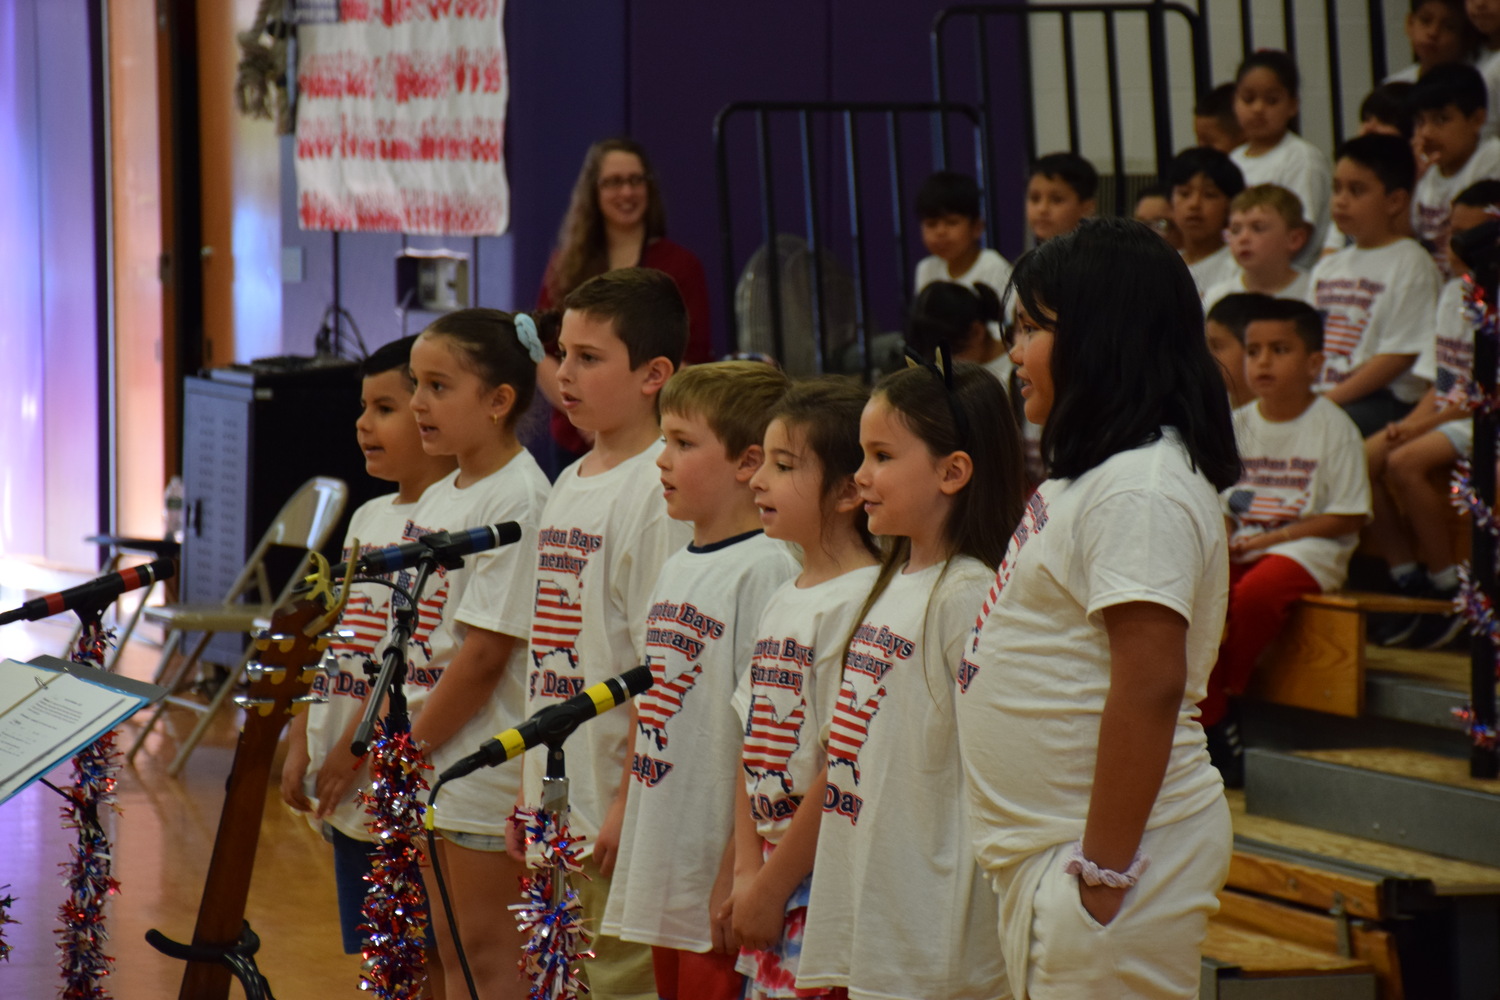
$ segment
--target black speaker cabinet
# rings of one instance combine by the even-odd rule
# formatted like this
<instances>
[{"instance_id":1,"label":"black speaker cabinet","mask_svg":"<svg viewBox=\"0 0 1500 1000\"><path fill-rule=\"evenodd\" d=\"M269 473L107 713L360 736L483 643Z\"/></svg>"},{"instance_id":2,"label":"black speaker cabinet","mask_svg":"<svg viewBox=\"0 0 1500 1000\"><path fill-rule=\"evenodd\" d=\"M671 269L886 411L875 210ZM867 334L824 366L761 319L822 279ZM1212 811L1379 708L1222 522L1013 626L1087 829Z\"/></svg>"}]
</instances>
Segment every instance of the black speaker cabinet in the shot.
<instances>
[{"instance_id":1,"label":"black speaker cabinet","mask_svg":"<svg viewBox=\"0 0 1500 1000\"><path fill-rule=\"evenodd\" d=\"M355 442L354 424L359 414L360 380L354 363L340 362L289 369L225 368L185 379L183 448L184 512L180 599L190 603L213 603L223 599L254 547L287 499L310 477L333 476L346 482L350 494L343 515L323 552L336 562L352 511L367 499L394 490L394 485L375 480L365 472L363 457ZM217 635L203 655L207 661L232 666L244 652L244 635ZM295 566L295 557L283 552L270 566L273 591L282 585Z\"/></svg>"}]
</instances>

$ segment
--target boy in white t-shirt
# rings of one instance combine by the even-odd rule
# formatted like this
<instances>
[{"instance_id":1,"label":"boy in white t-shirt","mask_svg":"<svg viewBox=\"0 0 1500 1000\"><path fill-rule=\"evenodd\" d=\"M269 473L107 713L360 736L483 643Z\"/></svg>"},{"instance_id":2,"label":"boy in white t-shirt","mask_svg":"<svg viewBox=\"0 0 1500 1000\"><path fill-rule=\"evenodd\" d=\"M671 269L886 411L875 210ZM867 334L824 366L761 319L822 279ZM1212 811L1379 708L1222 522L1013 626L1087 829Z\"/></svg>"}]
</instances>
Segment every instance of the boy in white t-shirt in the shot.
<instances>
[{"instance_id":1,"label":"boy in white t-shirt","mask_svg":"<svg viewBox=\"0 0 1500 1000\"><path fill-rule=\"evenodd\" d=\"M1355 244L1322 259L1311 273L1313 304L1324 316L1324 368L1317 387L1328 399L1345 408L1365 437L1404 416L1426 389L1426 382L1409 370L1433 337L1430 321L1440 283L1437 265L1415 240L1402 235L1416 169L1410 145L1400 137L1372 134L1349 139L1340 149L1334 176L1333 219Z\"/></svg>"},{"instance_id":2,"label":"boy in white t-shirt","mask_svg":"<svg viewBox=\"0 0 1500 1000\"><path fill-rule=\"evenodd\" d=\"M354 793L368 778L368 770L349 750L362 714L371 674L378 669L390 624L390 588L376 584L356 583L338 627L354 634L331 645L330 670L316 679L313 691L328 698L295 717L287 730L287 752L281 779L281 798L294 809L305 812L332 845L344 951L349 955L362 952L361 922L373 845L367 830L368 818ZM355 558L350 545L357 539L363 552L411 541L412 516L423 493L455 469L452 456L430 456L423 450L417 424L411 413L412 386L407 368L416 335L381 346L362 362L361 413L354 428L370 476L397 484L397 492L368 501L354 512L344 543L343 559ZM428 678L412 676L411 683L430 687Z\"/></svg>"},{"instance_id":3,"label":"boy in white t-shirt","mask_svg":"<svg viewBox=\"0 0 1500 1000\"><path fill-rule=\"evenodd\" d=\"M1451 600L1458 592L1455 531L1469 531L1453 514L1448 486L1452 463L1471 454L1473 426L1470 408L1475 390L1473 380L1473 330L1465 315L1463 282L1456 277L1445 285L1439 297L1433 324L1437 334L1429 350L1420 355L1414 370L1434 384L1407 416L1364 443L1374 491L1374 516L1369 540L1387 563L1395 590L1409 596ZM1416 648L1440 649L1460 632L1462 617L1394 615L1372 624L1371 639L1382 645L1408 644ZM1461 192L1452 207L1451 230L1454 237L1492 218L1489 214L1500 201L1500 180L1485 180ZM1449 257L1459 276L1468 270L1455 251Z\"/></svg>"},{"instance_id":4,"label":"boy in white t-shirt","mask_svg":"<svg viewBox=\"0 0 1500 1000\"><path fill-rule=\"evenodd\" d=\"M1478 37L1465 15L1463 0L1412 0L1405 22L1405 32L1412 49L1415 62L1403 70L1391 74L1384 82L1414 82L1436 67L1458 62L1473 56Z\"/></svg>"},{"instance_id":5,"label":"boy in white t-shirt","mask_svg":"<svg viewBox=\"0 0 1500 1000\"><path fill-rule=\"evenodd\" d=\"M1037 243L1075 230L1081 220L1095 215L1098 174L1094 166L1080 155L1070 152L1056 152L1041 157L1032 165L1026 192L1026 215L1028 227ZM1003 291L1003 285L996 290Z\"/></svg>"},{"instance_id":6,"label":"boy in white t-shirt","mask_svg":"<svg viewBox=\"0 0 1500 1000\"><path fill-rule=\"evenodd\" d=\"M1346 414L1312 389L1323 367L1321 318L1309 304L1290 300L1266 300L1246 329L1246 369L1257 400L1234 412L1237 445L1243 467L1240 481L1222 492L1231 559L1229 600L1225 632L1200 710L1211 757L1230 788L1243 784L1243 763L1230 697L1242 693L1262 652L1280 631L1295 601L1302 595L1337 589L1344 581L1348 562L1370 510L1370 492L1360 433Z\"/></svg>"},{"instance_id":7,"label":"boy in white t-shirt","mask_svg":"<svg viewBox=\"0 0 1500 1000\"><path fill-rule=\"evenodd\" d=\"M917 195L915 209L920 222L923 243L930 255L917 264L913 292L919 292L933 281L951 281L971 288L983 283L1001 293L1006 286L1012 269L1009 262L996 251L981 246L985 225L982 213L979 187L973 177L952 171L941 171L928 176Z\"/></svg>"},{"instance_id":8,"label":"boy in white t-shirt","mask_svg":"<svg viewBox=\"0 0 1500 1000\"><path fill-rule=\"evenodd\" d=\"M1447 260L1449 217L1453 198L1479 180L1500 177L1500 138L1482 138L1487 115L1486 90L1483 78L1475 68L1462 63L1433 68L1414 85L1407 102L1415 113L1415 146L1428 166L1415 187L1412 208L1413 235L1431 252L1445 280L1453 274Z\"/></svg>"},{"instance_id":9,"label":"boy in white t-shirt","mask_svg":"<svg viewBox=\"0 0 1500 1000\"><path fill-rule=\"evenodd\" d=\"M1307 273L1292 265L1311 235L1311 227L1303 218L1300 200L1289 190L1274 184L1262 184L1245 189L1231 201L1226 243L1240 269L1238 274L1207 289L1202 297L1205 311L1211 311L1215 303L1225 295L1255 291L1276 298L1308 299L1309 290Z\"/></svg>"},{"instance_id":10,"label":"boy in white t-shirt","mask_svg":"<svg viewBox=\"0 0 1500 1000\"><path fill-rule=\"evenodd\" d=\"M761 443L770 412L790 384L782 372L758 362L736 361L690 367L670 380L660 396L664 447L656 459L670 517L692 525L692 543L669 557L652 591L646 622L646 655L655 683L632 704L635 749L621 793L626 802L620 853L603 922L604 933L651 946L658 996L664 1000L740 1000L744 987L731 920L719 914L733 887L736 785L743 730L733 706L734 695L751 658L759 616L769 596L798 571L797 561L787 546L764 535L749 483L765 458Z\"/></svg>"},{"instance_id":11,"label":"boy in white t-shirt","mask_svg":"<svg viewBox=\"0 0 1500 1000\"><path fill-rule=\"evenodd\" d=\"M1223 236L1229 218L1229 204L1244 190L1244 180L1239 170L1226 154L1210 147L1197 147L1180 152L1169 164L1165 177L1171 193L1174 220L1182 238L1180 253L1190 272L1201 297L1208 289L1234 276L1239 269Z\"/></svg>"},{"instance_id":12,"label":"boy in white t-shirt","mask_svg":"<svg viewBox=\"0 0 1500 1000\"><path fill-rule=\"evenodd\" d=\"M687 343L688 315L675 283L665 274L645 267L612 270L586 282L567 296L559 343L563 357L557 376L562 407L574 426L595 434L593 450L559 475L539 523L526 716L566 699L603 680L645 662L650 589L667 557L688 541L689 531L668 517L654 460L662 448L656 409L657 394L676 369ZM624 815L622 778L629 775L630 716L614 711L582 725L567 743L571 832L582 839L584 875L575 882L587 927L597 929L610 891ZM591 943L596 956L581 963L581 972L595 997L656 997L650 950L601 933ZM539 805L546 755L532 752L524 757L522 804ZM511 855L525 856L518 831L511 828Z\"/></svg>"}]
</instances>

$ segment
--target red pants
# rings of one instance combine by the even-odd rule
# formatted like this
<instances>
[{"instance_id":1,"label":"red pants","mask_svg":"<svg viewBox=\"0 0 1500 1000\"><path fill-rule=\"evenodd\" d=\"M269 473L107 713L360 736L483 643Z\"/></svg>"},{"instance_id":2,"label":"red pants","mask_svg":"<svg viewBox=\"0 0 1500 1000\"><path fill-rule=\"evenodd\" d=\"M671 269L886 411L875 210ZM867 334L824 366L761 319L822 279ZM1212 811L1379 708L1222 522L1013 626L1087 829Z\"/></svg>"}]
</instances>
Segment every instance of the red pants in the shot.
<instances>
[{"instance_id":1,"label":"red pants","mask_svg":"<svg viewBox=\"0 0 1500 1000\"><path fill-rule=\"evenodd\" d=\"M1267 555L1251 563L1231 563L1230 586L1225 634L1208 684L1206 696L1199 706L1202 726L1218 724L1227 714L1229 696L1243 693L1258 660L1268 645L1278 636L1290 613L1291 606L1301 595L1321 592L1321 587L1299 563L1285 556Z\"/></svg>"},{"instance_id":2,"label":"red pants","mask_svg":"<svg viewBox=\"0 0 1500 1000\"><path fill-rule=\"evenodd\" d=\"M658 993L661 1000L739 1000L743 995L746 978L735 970L738 953L722 954L713 952L697 953L674 949L652 946L653 965Z\"/></svg>"}]
</instances>

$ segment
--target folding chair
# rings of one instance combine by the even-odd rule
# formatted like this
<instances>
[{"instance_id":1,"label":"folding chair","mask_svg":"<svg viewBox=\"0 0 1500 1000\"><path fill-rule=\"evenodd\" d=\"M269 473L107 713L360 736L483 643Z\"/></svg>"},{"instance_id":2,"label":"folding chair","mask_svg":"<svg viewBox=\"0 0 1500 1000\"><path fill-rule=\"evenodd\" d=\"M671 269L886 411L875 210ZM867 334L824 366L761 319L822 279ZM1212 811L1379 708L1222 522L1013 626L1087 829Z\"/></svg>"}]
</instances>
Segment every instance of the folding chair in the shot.
<instances>
[{"instance_id":1,"label":"folding chair","mask_svg":"<svg viewBox=\"0 0 1500 1000\"><path fill-rule=\"evenodd\" d=\"M345 507L348 490L344 481L326 476L309 479L284 505L251 554L221 604L205 605L179 604L147 609L146 618L162 625L168 635L154 681L168 687L170 694L158 705L126 755L131 762L169 706L175 705L201 713L200 721L182 745L167 772L176 777L214 719L237 686L253 653L250 645L239 661L216 686L208 704L180 696L180 692L191 686L194 668L213 634L221 632L249 632L258 619L267 619L290 595L293 587L303 578L311 561L310 553L324 547ZM301 549L303 555L293 573L274 597L264 559L273 545ZM186 632L203 632L189 653L173 667L172 662ZM253 588L261 603L241 603Z\"/></svg>"}]
</instances>

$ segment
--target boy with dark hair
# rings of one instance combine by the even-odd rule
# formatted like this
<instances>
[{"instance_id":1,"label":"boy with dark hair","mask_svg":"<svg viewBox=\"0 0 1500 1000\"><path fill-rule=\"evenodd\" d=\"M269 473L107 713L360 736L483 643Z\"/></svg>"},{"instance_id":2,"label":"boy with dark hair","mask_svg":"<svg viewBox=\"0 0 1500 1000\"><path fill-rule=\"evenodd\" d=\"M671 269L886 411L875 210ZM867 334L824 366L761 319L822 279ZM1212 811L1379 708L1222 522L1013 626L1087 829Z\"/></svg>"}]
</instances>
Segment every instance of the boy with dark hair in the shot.
<instances>
[{"instance_id":1,"label":"boy with dark hair","mask_svg":"<svg viewBox=\"0 0 1500 1000\"><path fill-rule=\"evenodd\" d=\"M1027 223L1038 243L1072 231L1082 219L1095 214L1098 174L1093 165L1078 154L1070 152L1057 152L1040 157L1033 166L1029 178L1026 196Z\"/></svg>"},{"instance_id":2,"label":"boy with dark hair","mask_svg":"<svg viewBox=\"0 0 1500 1000\"><path fill-rule=\"evenodd\" d=\"M602 927L605 933L652 947L657 994L663 1000L739 1000L745 990L729 920L719 916L732 888L737 788L725 778L738 773L743 730L733 705L736 689L752 658L755 627L768 597L800 568L789 547L764 535L750 482L765 458L762 441L772 411L790 385L784 373L760 362L735 361L690 367L669 381L659 399L665 447L656 459L670 517L692 526L692 542L669 557L651 591L646 622L646 658L656 683L630 706L635 730L632 762L621 794L626 802L619 860Z\"/></svg>"},{"instance_id":3,"label":"boy with dark hair","mask_svg":"<svg viewBox=\"0 0 1500 1000\"><path fill-rule=\"evenodd\" d=\"M1164 185L1153 185L1138 191L1132 218L1144 223L1157 232L1175 249L1181 250L1181 236L1173 220L1170 189Z\"/></svg>"},{"instance_id":4,"label":"boy with dark hair","mask_svg":"<svg viewBox=\"0 0 1500 1000\"><path fill-rule=\"evenodd\" d=\"M1415 82L1434 68L1472 58L1480 38L1465 15L1463 0L1411 0L1410 9L1405 21L1405 32L1413 51L1414 63L1405 69L1390 75L1385 82Z\"/></svg>"},{"instance_id":5,"label":"boy with dark hair","mask_svg":"<svg viewBox=\"0 0 1500 1000\"><path fill-rule=\"evenodd\" d=\"M657 396L680 363L688 338L688 314L674 280L664 272L626 267L590 279L567 296L558 343L563 357L556 376L562 407L572 425L595 436L593 450L560 473L540 518L526 715L568 699L591 685L645 662L650 589L666 559L688 541L688 529L668 516L655 462L663 447L657 413ZM597 927L603 915L618 854L625 802L620 790L629 773L630 718L625 712L603 714L572 737L568 756L572 833L582 841L584 877L575 883L587 925ZM595 956L581 965L593 995L601 997L656 997L650 949L601 932L593 941ZM546 756L526 754L520 804L539 805ZM518 830L508 836L512 857L524 857Z\"/></svg>"},{"instance_id":6,"label":"boy with dark hair","mask_svg":"<svg viewBox=\"0 0 1500 1000\"><path fill-rule=\"evenodd\" d=\"M1414 85L1403 81L1391 81L1373 89L1364 99L1359 108L1360 135L1375 133L1393 134L1409 140L1414 136L1414 118L1412 110L1407 103Z\"/></svg>"},{"instance_id":7,"label":"boy with dark hair","mask_svg":"<svg viewBox=\"0 0 1500 1000\"><path fill-rule=\"evenodd\" d=\"M1336 589L1343 583L1349 560L1370 510L1370 491L1359 432L1345 412L1313 391L1323 365L1323 324L1317 312L1303 301L1258 298L1246 329L1246 369L1256 400L1234 411L1236 439L1243 467L1241 479L1222 494L1231 557L1230 590L1225 632L1200 710L1211 756L1228 786L1238 787L1244 778L1237 724L1229 698L1243 693L1258 658L1283 626L1293 603L1303 595Z\"/></svg>"},{"instance_id":8,"label":"boy with dark hair","mask_svg":"<svg viewBox=\"0 0 1500 1000\"><path fill-rule=\"evenodd\" d=\"M1448 599L1457 593L1454 530L1460 525L1450 508L1448 469L1472 451L1473 330L1464 315L1462 275L1468 270L1456 253L1450 256L1456 276L1443 287L1436 306L1434 342L1418 359L1414 370L1433 385L1407 416L1364 443L1374 491L1374 518L1370 532L1371 542L1388 565L1396 591L1409 596ZM1372 630L1372 640L1384 645L1407 643L1418 648L1441 648L1458 633L1462 621L1455 617L1391 616ZM1483 180L1460 193L1452 206L1451 231L1455 236L1490 219L1489 212L1500 203L1500 180Z\"/></svg>"},{"instance_id":9,"label":"boy with dark hair","mask_svg":"<svg viewBox=\"0 0 1500 1000\"><path fill-rule=\"evenodd\" d=\"M1259 293L1241 292L1223 296L1210 307L1206 317L1205 332L1209 349L1221 369L1232 408L1236 409L1252 401L1254 396L1247 379L1245 360L1245 341L1246 329L1251 319L1257 312L1265 310L1265 302L1272 297Z\"/></svg>"},{"instance_id":10,"label":"boy with dark hair","mask_svg":"<svg viewBox=\"0 0 1500 1000\"><path fill-rule=\"evenodd\" d=\"M1243 136L1234 107L1236 84L1229 82L1220 85L1198 99L1194 107L1194 134L1197 145L1216 149L1227 154L1244 142Z\"/></svg>"},{"instance_id":11,"label":"boy with dark hair","mask_svg":"<svg viewBox=\"0 0 1500 1000\"><path fill-rule=\"evenodd\" d=\"M1426 383L1410 371L1418 355L1432 342L1431 318L1441 280L1435 262L1415 240L1403 235L1416 168L1410 145L1398 137L1377 134L1351 138L1339 149L1333 183L1333 217L1340 230L1352 239L1353 245L1321 259L1311 274L1313 305L1325 315L1324 367L1317 388L1348 412L1365 437L1404 416L1426 389Z\"/></svg>"},{"instance_id":12,"label":"boy with dark hair","mask_svg":"<svg viewBox=\"0 0 1500 1000\"><path fill-rule=\"evenodd\" d=\"M1415 187L1412 209L1413 234L1432 254L1445 280L1452 276L1447 259L1449 216L1453 198L1479 180L1500 177L1500 138L1481 138L1487 115L1487 89L1479 72L1468 64L1454 64L1435 67L1414 84L1408 102L1415 115L1415 146L1428 166Z\"/></svg>"},{"instance_id":13,"label":"boy with dark hair","mask_svg":"<svg viewBox=\"0 0 1500 1000\"><path fill-rule=\"evenodd\" d=\"M293 809L304 812L332 846L344 953L360 954L364 943L360 930L374 844L368 829L369 819L355 794L369 778L368 769L348 751L364 709L369 669L378 669L390 624L390 589L381 584L355 583L339 625L349 633L330 646L330 670L315 680L314 691L328 698L295 717L288 728L286 758L281 779L281 797ZM454 457L427 455L410 407L414 389L408 372L414 335L380 346L361 363L361 412L353 427L370 476L396 484L397 492L367 501L353 513L344 543L343 559L353 559L352 545L357 539L362 553L411 541L412 516L423 493L456 469ZM426 689L433 684L426 671L415 671L407 683ZM442 599L442 593L427 594L429 600Z\"/></svg>"},{"instance_id":14,"label":"boy with dark hair","mask_svg":"<svg viewBox=\"0 0 1500 1000\"><path fill-rule=\"evenodd\" d=\"M1183 241L1180 252L1193 277L1200 296L1209 288L1236 275L1239 269L1223 235L1228 222L1229 204L1244 188L1243 176L1229 156L1212 147L1197 147L1180 152L1170 163L1164 179L1172 193L1173 217Z\"/></svg>"},{"instance_id":15,"label":"boy with dark hair","mask_svg":"<svg viewBox=\"0 0 1500 1000\"><path fill-rule=\"evenodd\" d=\"M934 281L951 281L971 287L983 283L1001 293L1008 283L1011 270L1009 262L995 250L980 246L985 226L981 210L981 194L975 178L958 172L940 171L929 176L917 194L915 210L920 222L923 243L930 255L917 264L913 292L919 292Z\"/></svg>"}]
</instances>

